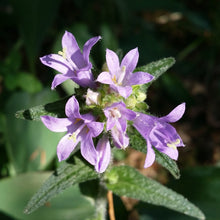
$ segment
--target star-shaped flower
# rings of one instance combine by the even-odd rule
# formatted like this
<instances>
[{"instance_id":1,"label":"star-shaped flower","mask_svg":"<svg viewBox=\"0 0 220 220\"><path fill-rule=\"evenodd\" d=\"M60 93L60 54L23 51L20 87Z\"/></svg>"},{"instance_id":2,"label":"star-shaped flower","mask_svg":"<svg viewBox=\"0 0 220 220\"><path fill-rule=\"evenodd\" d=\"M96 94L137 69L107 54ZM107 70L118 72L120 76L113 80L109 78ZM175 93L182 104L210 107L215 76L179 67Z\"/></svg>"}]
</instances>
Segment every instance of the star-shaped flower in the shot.
<instances>
[{"instance_id":1,"label":"star-shaped flower","mask_svg":"<svg viewBox=\"0 0 220 220\"><path fill-rule=\"evenodd\" d=\"M57 74L54 78L51 88L54 89L54 88L68 79L72 80L78 84L83 87L94 87L93 75L91 71L92 65L89 59L90 51L92 48L98 41L102 37L98 36L94 37L88 40L85 44L82 53L74 36L70 32L66 31L65 32L62 39L62 43L63 51L58 54L50 54L40 58L41 62L45 65L50 67L63 74Z\"/></svg>"},{"instance_id":2,"label":"star-shaped flower","mask_svg":"<svg viewBox=\"0 0 220 220\"><path fill-rule=\"evenodd\" d=\"M105 84L109 84L111 88L125 98L127 98L132 92L132 85L136 85L143 84L150 82L154 77L148 73L144 72L137 72L133 73L134 70L137 64L139 56L139 53L137 48L134 49L128 52L122 60L121 64L119 63L119 59L116 53L111 50L107 49L106 52L106 60L109 72L103 72L98 76L97 81L102 83Z\"/></svg>"},{"instance_id":3,"label":"star-shaped flower","mask_svg":"<svg viewBox=\"0 0 220 220\"><path fill-rule=\"evenodd\" d=\"M174 127L169 124L170 123L178 121L181 118L185 111L185 103L181 103L167 115L159 118L141 113L137 113L137 117L133 121L133 125L139 132L143 136L147 143L147 153L144 167L146 168L152 165L155 159L155 153L152 147L153 146L158 150L168 155L171 159L177 160L178 156L178 152L177 147L184 146L184 145L180 137Z\"/></svg>"},{"instance_id":4,"label":"star-shaped flower","mask_svg":"<svg viewBox=\"0 0 220 220\"><path fill-rule=\"evenodd\" d=\"M80 141L81 143L80 147L82 156L90 163L95 166L97 162L97 152L94 146L92 138L98 136L102 131L105 123L96 122L94 116L89 113L81 115L79 111L79 104L74 96L68 100L66 104L65 111L67 118L57 118L50 116L41 116L42 121L49 130L56 132L67 132L65 136L59 141L57 148L57 154L59 161L67 159L75 148Z\"/></svg>"}]
</instances>

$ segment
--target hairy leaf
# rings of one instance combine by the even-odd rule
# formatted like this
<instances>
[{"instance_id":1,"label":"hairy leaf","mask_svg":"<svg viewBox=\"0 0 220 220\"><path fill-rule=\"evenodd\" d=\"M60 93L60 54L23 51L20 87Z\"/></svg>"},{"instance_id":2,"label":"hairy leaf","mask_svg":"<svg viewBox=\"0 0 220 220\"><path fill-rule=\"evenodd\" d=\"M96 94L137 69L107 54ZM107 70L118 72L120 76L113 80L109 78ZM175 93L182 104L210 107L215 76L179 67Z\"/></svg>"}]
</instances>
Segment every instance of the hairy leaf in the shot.
<instances>
[{"instance_id":1,"label":"hairy leaf","mask_svg":"<svg viewBox=\"0 0 220 220\"><path fill-rule=\"evenodd\" d=\"M151 82L144 85L142 86L146 89L156 80L172 66L174 65L175 61L176 60L172 57L167 57L169 58L164 58L154 62L152 62L144 66L139 67L134 71L140 71L147 72L154 76L154 78Z\"/></svg>"},{"instance_id":2,"label":"hairy leaf","mask_svg":"<svg viewBox=\"0 0 220 220\"><path fill-rule=\"evenodd\" d=\"M177 179L181 178L180 177L180 172L178 167L175 161L168 156L166 154L162 153L155 148L154 149L156 156L156 161L165 168ZM129 136L130 140L129 142L131 147L134 149L144 153L147 153L147 147L146 142L142 137L137 130L130 126L127 132Z\"/></svg>"},{"instance_id":3,"label":"hairy leaf","mask_svg":"<svg viewBox=\"0 0 220 220\"><path fill-rule=\"evenodd\" d=\"M155 181L144 176L137 171L133 168L126 166L117 166L119 167L114 167L106 173L105 177L107 181L106 185L108 189L117 195L121 196L125 196L136 199L156 205L163 206L168 208L185 214L200 219L205 219L204 214L193 204L181 195L166 187Z\"/></svg>"},{"instance_id":4,"label":"hairy leaf","mask_svg":"<svg viewBox=\"0 0 220 220\"><path fill-rule=\"evenodd\" d=\"M49 115L55 117L66 117L65 114L65 105L69 97L65 97L67 98L61 99L61 100L46 104L47 105L41 105L33 107L29 109L17 111L15 115L16 118L31 120L40 120L40 116L45 115Z\"/></svg>"},{"instance_id":5,"label":"hairy leaf","mask_svg":"<svg viewBox=\"0 0 220 220\"><path fill-rule=\"evenodd\" d=\"M98 173L95 172L93 167L91 167L88 163L83 160L78 158L79 157L74 157L75 159L75 163L73 164L67 163L65 162L61 167L57 169L55 173L50 176L41 187L38 191L31 199L28 203L24 211L26 214L30 214L44 204L53 197L75 184L83 182L89 180L94 179L98 177Z\"/></svg>"}]
</instances>

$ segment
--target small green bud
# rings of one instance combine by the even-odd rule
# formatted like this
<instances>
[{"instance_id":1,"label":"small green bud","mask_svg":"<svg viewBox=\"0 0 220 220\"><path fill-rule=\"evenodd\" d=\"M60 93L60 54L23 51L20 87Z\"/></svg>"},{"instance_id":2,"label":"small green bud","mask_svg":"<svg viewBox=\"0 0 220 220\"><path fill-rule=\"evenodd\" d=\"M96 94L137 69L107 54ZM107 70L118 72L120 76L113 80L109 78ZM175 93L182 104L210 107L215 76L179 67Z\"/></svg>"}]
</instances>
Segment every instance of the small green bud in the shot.
<instances>
[{"instance_id":1,"label":"small green bud","mask_svg":"<svg viewBox=\"0 0 220 220\"><path fill-rule=\"evenodd\" d=\"M139 102L143 102L146 98L146 94L142 92L138 92L140 93L137 93L137 101Z\"/></svg>"},{"instance_id":2,"label":"small green bud","mask_svg":"<svg viewBox=\"0 0 220 220\"><path fill-rule=\"evenodd\" d=\"M126 106L131 109L135 108L136 104L137 104L137 100L135 96L134 95L130 95L125 101Z\"/></svg>"}]
</instances>

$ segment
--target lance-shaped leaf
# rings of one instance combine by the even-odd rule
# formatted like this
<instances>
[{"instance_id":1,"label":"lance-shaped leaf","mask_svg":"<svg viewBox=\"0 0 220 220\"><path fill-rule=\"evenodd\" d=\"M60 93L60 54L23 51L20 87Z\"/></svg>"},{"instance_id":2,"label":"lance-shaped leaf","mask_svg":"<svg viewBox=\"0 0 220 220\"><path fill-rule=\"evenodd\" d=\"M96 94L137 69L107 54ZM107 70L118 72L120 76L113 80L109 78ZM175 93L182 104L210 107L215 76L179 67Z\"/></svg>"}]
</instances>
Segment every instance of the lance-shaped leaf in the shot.
<instances>
[{"instance_id":1,"label":"lance-shaped leaf","mask_svg":"<svg viewBox=\"0 0 220 220\"><path fill-rule=\"evenodd\" d=\"M172 57L167 57L169 58L164 58L154 62L152 62L146 65L136 68L135 71L136 72L138 71L147 72L154 76L154 79L150 82L146 84L145 83L142 87L146 89L156 80L172 66L175 64L175 59Z\"/></svg>"},{"instance_id":2,"label":"lance-shaped leaf","mask_svg":"<svg viewBox=\"0 0 220 220\"><path fill-rule=\"evenodd\" d=\"M82 159L77 158L79 157L74 157L75 161L75 163L74 164L68 163L65 162L61 167L57 169L55 173L50 176L41 187L38 191L31 199L28 203L24 211L26 214L30 214L44 204L53 197L75 184L83 182L89 180L94 179L98 177L98 173L95 172L93 167L90 166L87 162Z\"/></svg>"},{"instance_id":3,"label":"lance-shaped leaf","mask_svg":"<svg viewBox=\"0 0 220 220\"><path fill-rule=\"evenodd\" d=\"M154 149L156 157L156 161L165 168L177 179L181 178L180 177L180 172L176 162L165 154L159 151L155 148ZM137 130L130 126L127 132L130 139L130 145L133 149L137 150L146 154L147 152L147 147L146 142L138 132Z\"/></svg>"},{"instance_id":4,"label":"lance-shaped leaf","mask_svg":"<svg viewBox=\"0 0 220 220\"><path fill-rule=\"evenodd\" d=\"M117 166L119 167L114 167L106 173L105 178L107 182L106 183L107 188L117 195L121 196L125 196L136 199L156 205L163 206L168 208L185 214L199 219L205 219L204 214L193 204L181 195L166 187L155 181L144 176L137 171L133 168L126 166Z\"/></svg>"},{"instance_id":5,"label":"lance-shaped leaf","mask_svg":"<svg viewBox=\"0 0 220 220\"><path fill-rule=\"evenodd\" d=\"M15 113L15 117L20 119L35 120L40 120L40 116L47 115L49 115L55 117L66 117L65 114L65 105L69 97L66 97L66 98L50 103L43 105L39 105L28 109L22 110L20 110Z\"/></svg>"}]
</instances>

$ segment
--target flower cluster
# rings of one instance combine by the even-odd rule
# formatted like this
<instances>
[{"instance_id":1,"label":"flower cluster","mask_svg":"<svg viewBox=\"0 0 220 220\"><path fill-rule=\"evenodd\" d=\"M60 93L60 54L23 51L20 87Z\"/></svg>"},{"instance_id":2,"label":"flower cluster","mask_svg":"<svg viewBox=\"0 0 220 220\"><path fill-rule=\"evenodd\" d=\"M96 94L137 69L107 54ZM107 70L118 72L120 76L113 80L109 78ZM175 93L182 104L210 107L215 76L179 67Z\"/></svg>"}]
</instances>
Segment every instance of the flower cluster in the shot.
<instances>
[{"instance_id":1,"label":"flower cluster","mask_svg":"<svg viewBox=\"0 0 220 220\"><path fill-rule=\"evenodd\" d=\"M101 38L100 36L94 37L88 40L81 51L74 36L70 33L66 31L62 39L62 43L63 51L56 54L51 54L40 58L42 63L62 73L55 76L51 87L53 89L69 78L79 85L87 88L87 94L84 94L86 110L85 114L80 114L80 106L75 96L72 96L67 102L65 108L65 113L68 118L57 118L50 116L41 116L42 121L49 130L56 132L66 132L66 135L59 142L57 148L57 154L59 161L67 159L79 143L82 156L91 164L94 165L97 172L101 173L105 171L109 164L111 159L111 152L110 137L112 142L117 148L124 149L129 146L129 138L126 133L128 122L134 126L146 141L147 147L147 153L144 168L151 166L155 159L155 155L153 147L166 154L173 159L177 160L178 154L177 147L185 146L174 128L169 123L174 122L180 119L184 113L185 109L185 102L178 106L166 116L160 118L139 112L135 106L143 102L146 97L141 90L135 89L140 87L139 85L148 83L155 78L147 72L134 72L138 61L139 56L138 49L136 48L128 52L120 62L116 53L108 49L106 51L106 61L107 67L95 80L92 71L92 64L89 60L90 52L92 48ZM97 145L95 146L92 139L98 137Z\"/></svg>"}]
</instances>

